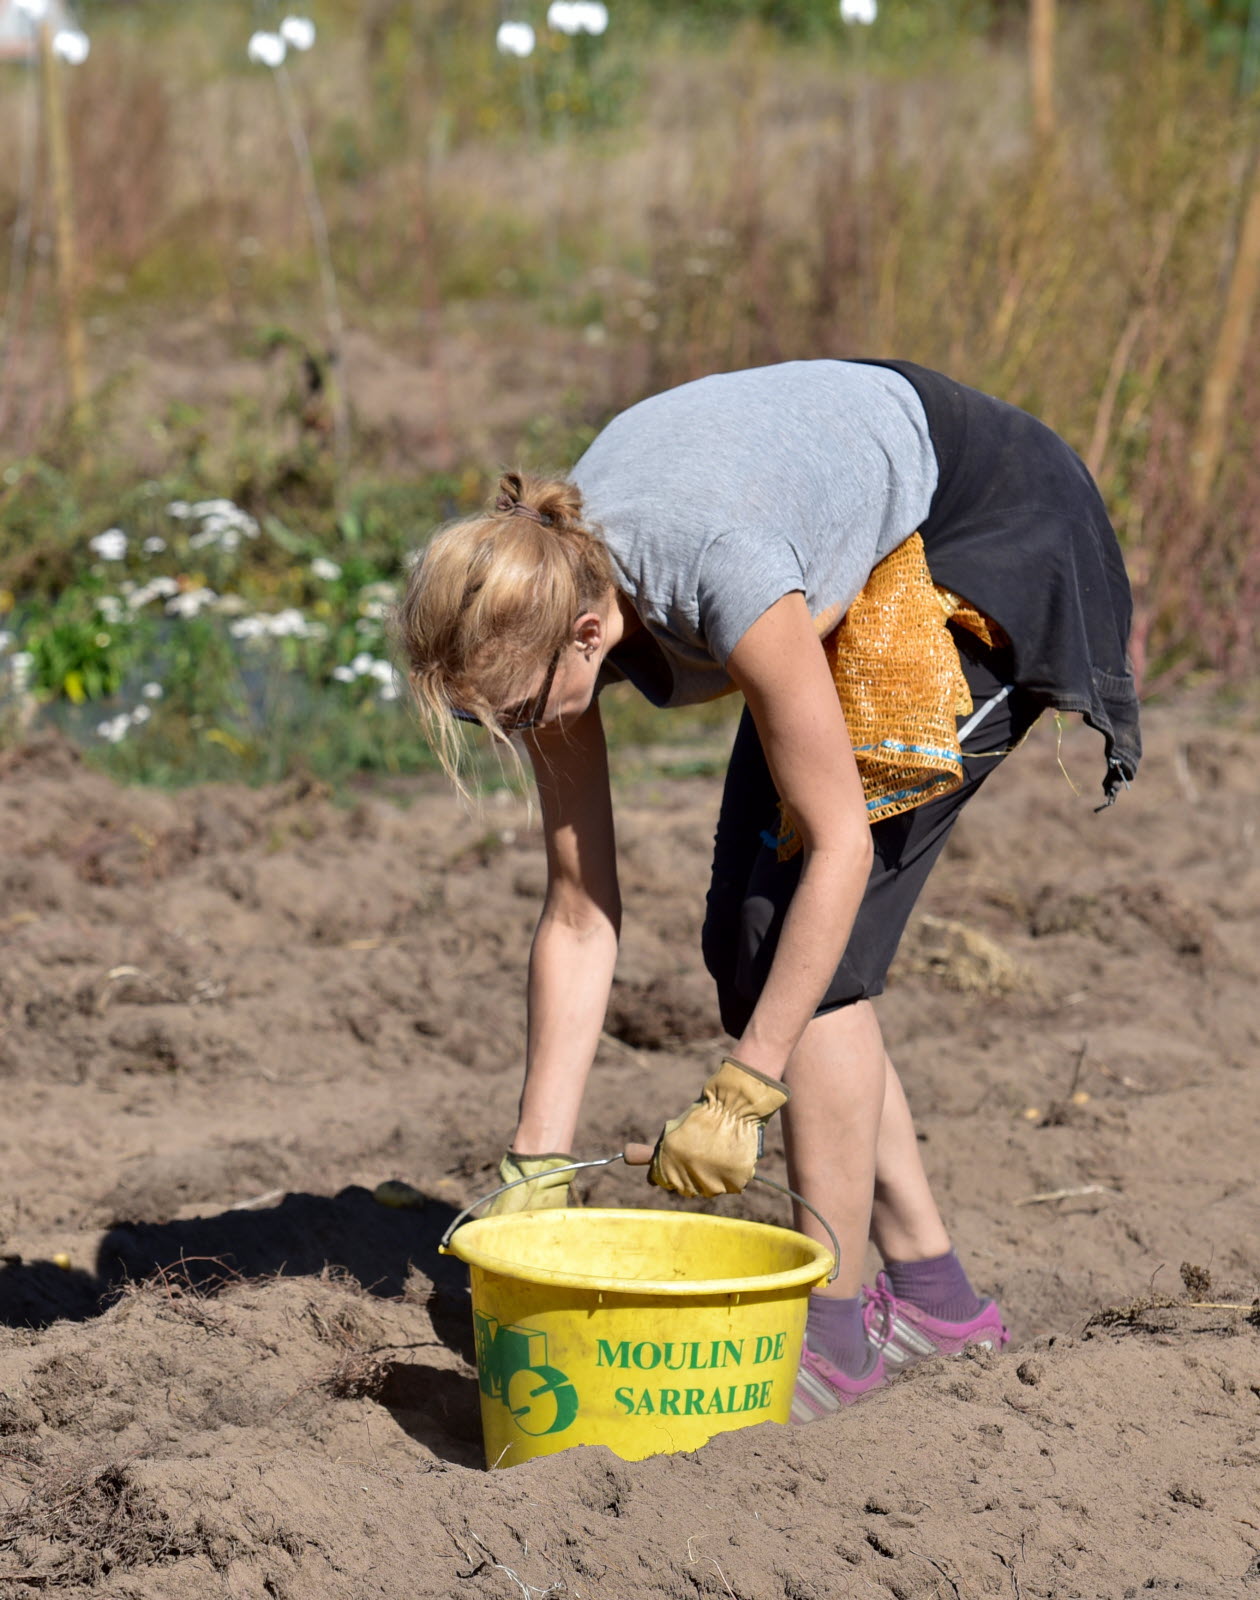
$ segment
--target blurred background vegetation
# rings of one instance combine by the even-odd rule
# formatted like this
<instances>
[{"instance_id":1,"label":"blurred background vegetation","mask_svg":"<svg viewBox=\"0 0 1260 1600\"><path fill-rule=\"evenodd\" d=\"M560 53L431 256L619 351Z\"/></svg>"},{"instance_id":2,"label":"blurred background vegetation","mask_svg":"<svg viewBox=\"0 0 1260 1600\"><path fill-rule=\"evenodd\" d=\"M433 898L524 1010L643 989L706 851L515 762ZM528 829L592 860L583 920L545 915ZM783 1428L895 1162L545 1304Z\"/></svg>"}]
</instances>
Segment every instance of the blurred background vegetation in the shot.
<instances>
[{"instance_id":1,"label":"blurred background vegetation","mask_svg":"<svg viewBox=\"0 0 1260 1600\"><path fill-rule=\"evenodd\" d=\"M567 468L610 414L648 393L711 371L805 356L899 355L933 366L1036 412L1067 437L1098 476L1126 550L1137 597L1134 653L1148 695L1195 681L1245 688L1258 676L1260 367L1250 332L1259 268L1260 0L882 0L874 23L844 22L833 0L614 0L602 34L548 28L546 0L317 0L315 45L274 70L246 58L252 31L279 28L286 10L225 0L82 0L91 56L42 80L38 59L0 65L0 417L0 738L42 719L58 721L119 776L160 782L415 770L429 762L387 665L386 613L409 560L440 521L479 506L503 465ZM659 719L625 699L610 707L622 738L689 741L728 718L727 708ZM75 235L73 278L58 296L59 216L48 129L64 116ZM522 58L495 49L503 20L532 23L536 47ZM67 320L84 330L79 396L66 363ZM1029 49L1040 10L1053 71Z\"/></svg>"}]
</instances>

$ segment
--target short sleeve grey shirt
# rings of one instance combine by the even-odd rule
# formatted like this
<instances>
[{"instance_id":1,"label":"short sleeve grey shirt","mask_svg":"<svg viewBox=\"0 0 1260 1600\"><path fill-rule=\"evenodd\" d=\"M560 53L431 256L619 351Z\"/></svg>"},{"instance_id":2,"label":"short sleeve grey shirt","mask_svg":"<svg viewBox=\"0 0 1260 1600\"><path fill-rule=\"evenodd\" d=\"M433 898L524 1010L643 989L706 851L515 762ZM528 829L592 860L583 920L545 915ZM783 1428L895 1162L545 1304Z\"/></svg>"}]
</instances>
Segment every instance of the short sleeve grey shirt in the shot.
<instances>
[{"instance_id":1,"label":"short sleeve grey shirt","mask_svg":"<svg viewBox=\"0 0 1260 1600\"><path fill-rule=\"evenodd\" d=\"M586 516L608 543L621 586L666 659L673 685L635 683L660 705L686 705L712 698L731 687L725 664L744 632L774 603L788 593L803 592L812 616L851 604L877 562L913 533L926 516L937 484L937 461L922 404L909 381L889 369L818 359L706 377L647 399L619 415L599 434L570 474L583 494Z\"/></svg>"}]
</instances>

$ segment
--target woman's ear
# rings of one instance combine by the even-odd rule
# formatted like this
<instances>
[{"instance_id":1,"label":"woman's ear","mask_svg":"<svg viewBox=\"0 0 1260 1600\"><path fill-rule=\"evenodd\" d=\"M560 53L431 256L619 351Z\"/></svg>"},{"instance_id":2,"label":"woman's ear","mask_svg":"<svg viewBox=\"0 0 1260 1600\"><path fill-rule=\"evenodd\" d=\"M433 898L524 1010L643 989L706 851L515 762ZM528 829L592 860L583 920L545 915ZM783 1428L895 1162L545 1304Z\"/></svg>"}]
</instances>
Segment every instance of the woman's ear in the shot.
<instances>
[{"instance_id":1,"label":"woman's ear","mask_svg":"<svg viewBox=\"0 0 1260 1600\"><path fill-rule=\"evenodd\" d=\"M598 613L592 611L582 614L574 624L573 641L581 654L589 658L603 648L607 631L605 623Z\"/></svg>"}]
</instances>

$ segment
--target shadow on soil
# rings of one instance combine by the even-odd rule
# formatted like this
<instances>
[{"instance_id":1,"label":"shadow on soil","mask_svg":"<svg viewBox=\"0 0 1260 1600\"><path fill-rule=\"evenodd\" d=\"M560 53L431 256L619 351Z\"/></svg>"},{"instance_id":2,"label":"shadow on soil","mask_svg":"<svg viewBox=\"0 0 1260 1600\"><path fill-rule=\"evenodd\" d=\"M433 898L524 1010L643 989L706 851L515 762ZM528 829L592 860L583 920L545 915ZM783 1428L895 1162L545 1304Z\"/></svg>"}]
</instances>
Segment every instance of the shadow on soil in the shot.
<instances>
[{"instance_id":1,"label":"shadow on soil","mask_svg":"<svg viewBox=\"0 0 1260 1600\"><path fill-rule=\"evenodd\" d=\"M376 1400L391 1413L400 1428L442 1459L459 1465L478 1468L485 1464L482 1436L480 1397L476 1378L454 1370L434 1368L418 1362L397 1361L387 1364L385 1382ZM450 1345L449 1333L439 1335Z\"/></svg>"},{"instance_id":2,"label":"shadow on soil","mask_svg":"<svg viewBox=\"0 0 1260 1600\"><path fill-rule=\"evenodd\" d=\"M367 1190L354 1185L331 1197L292 1192L273 1208L261 1211L234 1211L183 1221L115 1225L100 1241L95 1272L63 1268L51 1261L11 1262L0 1267L0 1325L39 1328L58 1320L87 1321L109 1307L120 1284L168 1270L207 1290L239 1278L316 1275L328 1267L343 1269L371 1294L387 1298L400 1296L412 1265L434 1284L430 1312L439 1339L472 1360L472 1332L466 1292L466 1267L453 1257L438 1255L438 1242L456 1213L447 1202L429 1197L423 1210L394 1210L377 1204Z\"/></svg>"}]
</instances>

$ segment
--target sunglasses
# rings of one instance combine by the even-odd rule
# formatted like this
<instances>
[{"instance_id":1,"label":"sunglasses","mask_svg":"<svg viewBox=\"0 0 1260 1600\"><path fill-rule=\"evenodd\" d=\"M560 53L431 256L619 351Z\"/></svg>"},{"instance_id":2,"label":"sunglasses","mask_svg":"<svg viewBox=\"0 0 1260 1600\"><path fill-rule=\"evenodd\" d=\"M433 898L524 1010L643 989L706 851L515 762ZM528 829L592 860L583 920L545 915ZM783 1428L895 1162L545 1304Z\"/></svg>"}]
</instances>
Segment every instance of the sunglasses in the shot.
<instances>
[{"instance_id":1,"label":"sunglasses","mask_svg":"<svg viewBox=\"0 0 1260 1600\"><path fill-rule=\"evenodd\" d=\"M532 698L497 715L495 719L498 728L505 733L517 733L537 726L544 716L563 650L560 645L551 657L540 691ZM458 708L452 708L453 716L462 721L482 726L482 718Z\"/></svg>"}]
</instances>

